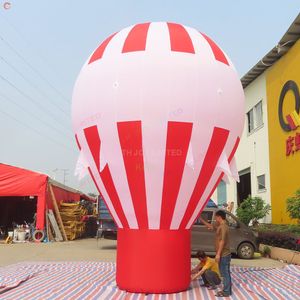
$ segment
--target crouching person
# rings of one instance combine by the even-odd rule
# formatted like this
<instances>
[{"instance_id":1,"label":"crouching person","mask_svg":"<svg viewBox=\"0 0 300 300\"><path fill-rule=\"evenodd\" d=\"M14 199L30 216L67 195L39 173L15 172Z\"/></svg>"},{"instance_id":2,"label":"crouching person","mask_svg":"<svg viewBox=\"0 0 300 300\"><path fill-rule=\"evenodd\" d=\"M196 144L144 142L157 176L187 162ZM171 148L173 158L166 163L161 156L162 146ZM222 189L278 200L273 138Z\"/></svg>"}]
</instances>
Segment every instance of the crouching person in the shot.
<instances>
[{"instance_id":1,"label":"crouching person","mask_svg":"<svg viewBox=\"0 0 300 300\"><path fill-rule=\"evenodd\" d=\"M199 279L201 275L204 284L200 286L204 286L208 288L209 289L216 289L219 284L221 283L220 275L218 263L216 263L214 259L209 257L204 253L206 252L199 250L196 255L200 262L191 272L191 280Z\"/></svg>"}]
</instances>

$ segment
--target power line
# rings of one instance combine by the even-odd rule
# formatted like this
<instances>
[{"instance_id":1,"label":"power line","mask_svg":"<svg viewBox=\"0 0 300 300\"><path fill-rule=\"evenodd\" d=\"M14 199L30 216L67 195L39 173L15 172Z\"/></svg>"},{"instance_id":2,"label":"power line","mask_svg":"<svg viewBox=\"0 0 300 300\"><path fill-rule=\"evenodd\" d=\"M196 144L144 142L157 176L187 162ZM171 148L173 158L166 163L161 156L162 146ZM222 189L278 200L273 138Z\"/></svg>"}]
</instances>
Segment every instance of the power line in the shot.
<instances>
[{"instance_id":1,"label":"power line","mask_svg":"<svg viewBox=\"0 0 300 300\"><path fill-rule=\"evenodd\" d=\"M65 134L59 130L51 124L42 119L41 118L30 111L27 110L21 105L17 102L7 97L7 96L0 92L0 96L4 99L8 100L7 101L12 103L20 108L27 113L47 126L54 130L58 133L66 137L66 134Z\"/></svg>"},{"instance_id":2,"label":"power line","mask_svg":"<svg viewBox=\"0 0 300 300\"><path fill-rule=\"evenodd\" d=\"M0 59L12 69L21 77L35 89L44 97L49 99L50 100L37 86L28 79L16 68L3 57L0 54ZM64 110L58 105L51 100L51 102L49 102L63 113L69 117L68 113Z\"/></svg>"},{"instance_id":3,"label":"power line","mask_svg":"<svg viewBox=\"0 0 300 300\"><path fill-rule=\"evenodd\" d=\"M59 122L60 120L52 113L46 109L38 102L34 99L26 94L12 83L6 78L4 77L0 74L0 78L4 81L6 82L12 87L16 90L22 95L37 106L44 112L45 111L47 111L48 114L52 116L55 120ZM64 125L61 124L62 127L63 125L64 130L66 129Z\"/></svg>"},{"instance_id":4,"label":"power line","mask_svg":"<svg viewBox=\"0 0 300 300\"><path fill-rule=\"evenodd\" d=\"M70 103L69 99L68 99L50 82L35 68L28 62L26 60L18 51L1 36L0 35L1 40L27 65L30 69L52 88L65 102L69 104ZM2 113L21 124L22 124L29 129L32 130L44 138L45 136L44 134L32 127L20 121L7 113L3 112ZM46 95L40 91L42 90L39 89L22 75L19 71L6 61L3 58L2 60L7 64L16 72L26 81L28 82L37 90L44 96ZM55 70L52 67L45 58L46 57L42 57L40 52L38 51L34 51L36 55L40 57L47 66L48 68L50 67L54 72L56 76L60 74ZM27 44L32 46L32 44L28 42L29 41L24 38L24 35L20 34L16 27L9 23L7 19L5 17L4 19L15 31ZM48 139L58 145L59 145L65 149L64 145L55 141L54 139L50 138ZM57 107L57 108L65 113L66 113L63 109L58 106ZM91 186L90 182L91 180L89 177L87 183ZM22 107L16 103L17 102L11 101L12 102L16 105L20 107ZM38 120L40 118L34 117ZM43 123L45 123L44 120ZM93 190L93 188L90 189Z\"/></svg>"},{"instance_id":5,"label":"power line","mask_svg":"<svg viewBox=\"0 0 300 300\"><path fill-rule=\"evenodd\" d=\"M1 113L7 116L23 126L24 126L29 129L33 131L44 138L45 140L45 134L44 134L35 128L23 122L11 115L4 111L0 110ZM66 150L73 150L72 148L59 142L52 138L48 136L47 139L47 140L51 141L55 144L60 146Z\"/></svg>"},{"instance_id":6,"label":"power line","mask_svg":"<svg viewBox=\"0 0 300 300\"><path fill-rule=\"evenodd\" d=\"M34 67L18 52L15 48L0 35L0 38L11 50L35 73L45 82L58 94L59 94L62 99L69 104L70 104L70 102L55 86L46 78Z\"/></svg>"},{"instance_id":7,"label":"power line","mask_svg":"<svg viewBox=\"0 0 300 300\"><path fill-rule=\"evenodd\" d=\"M28 46L34 51L35 55L35 56L39 56L40 58L48 68L52 70L53 74L54 72L56 76L61 74L56 71L53 67L54 66L48 63L48 59L41 55L41 51L38 51L32 47L32 42L31 42L24 37L24 34L21 33L17 27L13 24L3 15L2 16L3 20L14 30L21 39L25 41ZM63 96L69 103L69 100L63 95Z\"/></svg>"}]
</instances>

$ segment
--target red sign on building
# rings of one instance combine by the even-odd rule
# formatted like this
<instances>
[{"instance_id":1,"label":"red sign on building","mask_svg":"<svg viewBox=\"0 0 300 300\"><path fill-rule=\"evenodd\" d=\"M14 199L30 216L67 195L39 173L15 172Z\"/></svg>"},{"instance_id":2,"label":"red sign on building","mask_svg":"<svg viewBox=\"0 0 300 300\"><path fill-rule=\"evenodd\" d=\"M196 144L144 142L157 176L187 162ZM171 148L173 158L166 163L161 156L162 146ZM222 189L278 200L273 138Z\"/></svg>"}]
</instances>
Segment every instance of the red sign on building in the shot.
<instances>
[{"instance_id":1,"label":"red sign on building","mask_svg":"<svg viewBox=\"0 0 300 300\"><path fill-rule=\"evenodd\" d=\"M294 135L296 136L289 136L286 141L286 156L288 156L292 154L294 154L294 152L296 152L300 150L300 133L298 132Z\"/></svg>"}]
</instances>

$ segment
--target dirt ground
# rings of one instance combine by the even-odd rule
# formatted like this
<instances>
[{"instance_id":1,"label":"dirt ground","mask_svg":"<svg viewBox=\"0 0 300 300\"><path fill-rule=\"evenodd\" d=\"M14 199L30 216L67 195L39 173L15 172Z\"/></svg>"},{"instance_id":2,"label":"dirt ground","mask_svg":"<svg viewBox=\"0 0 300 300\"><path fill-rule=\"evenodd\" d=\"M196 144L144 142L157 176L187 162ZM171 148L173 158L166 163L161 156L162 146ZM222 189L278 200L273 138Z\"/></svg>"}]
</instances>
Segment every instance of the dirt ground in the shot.
<instances>
[{"instance_id":1,"label":"dirt ground","mask_svg":"<svg viewBox=\"0 0 300 300\"><path fill-rule=\"evenodd\" d=\"M67 242L39 243L28 243L6 244L0 244L0 267L25 261L116 261L116 248L117 242L114 240L102 239L97 241L94 237L89 239L85 239ZM250 260L243 260L235 258L231 260L233 265L263 267L283 267L285 264L275 260L264 258L257 258ZM193 263L197 261L192 258Z\"/></svg>"}]
</instances>

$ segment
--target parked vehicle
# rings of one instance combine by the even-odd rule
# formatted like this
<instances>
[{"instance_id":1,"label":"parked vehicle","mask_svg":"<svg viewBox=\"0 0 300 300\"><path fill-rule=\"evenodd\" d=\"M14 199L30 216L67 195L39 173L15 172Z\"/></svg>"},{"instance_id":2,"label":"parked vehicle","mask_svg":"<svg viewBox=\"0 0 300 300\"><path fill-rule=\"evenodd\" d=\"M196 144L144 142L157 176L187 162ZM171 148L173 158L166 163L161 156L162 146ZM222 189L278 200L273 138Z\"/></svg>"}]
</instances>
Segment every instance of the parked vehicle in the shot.
<instances>
[{"instance_id":1,"label":"parked vehicle","mask_svg":"<svg viewBox=\"0 0 300 300\"><path fill-rule=\"evenodd\" d=\"M258 251L257 234L239 220L231 213L225 210L226 216L230 231L230 246L232 254L236 254L243 259L252 259L255 251ZM195 254L200 249L204 251L209 255L215 255L215 232L212 230L208 230L205 225L203 225L199 219L197 219L191 230L191 255ZM97 238L117 239L117 227L103 201L100 201L99 210L99 216ZM215 218L215 212L219 209L211 199L201 215L205 219L211 224Z\"/></svg>"},{"instance_id":2,"label":"parked vehicle","mask_svg":"<svg viewBox=\"0 0 300 300\"><path fill-rule=\"evenodd\" d=\"M249 259L253 258L255 251L258 251L257 233L252 230L240 221L231 213L225 210L226 214L226 218L229 226L230 232L230 246L232 254L237 254L239 258L245 259ZM215 254L215 232L212 230L208 230L205 225L201 223L200 219L197 219L191 230L191 250L193 255L200 249L211 255ZM210 223L214 222L215 216L215 212L220 209L216 208L212 208L206 207L201 214L201 217L206 220Z\"/></svg>"},{"instance_id":3,"label":"parked vehicle","mask_svg":"<svg viewBox=\"0 0 300 300\"><path fill-rule=\"evenodd\" d=\"M117 226L114 221L109 212L103 200L100 200L99 205L99 217L97 222L98 224L97 234L97 238L103 238L116 239L117 237Z\"/></svg>"}]
</instances>

